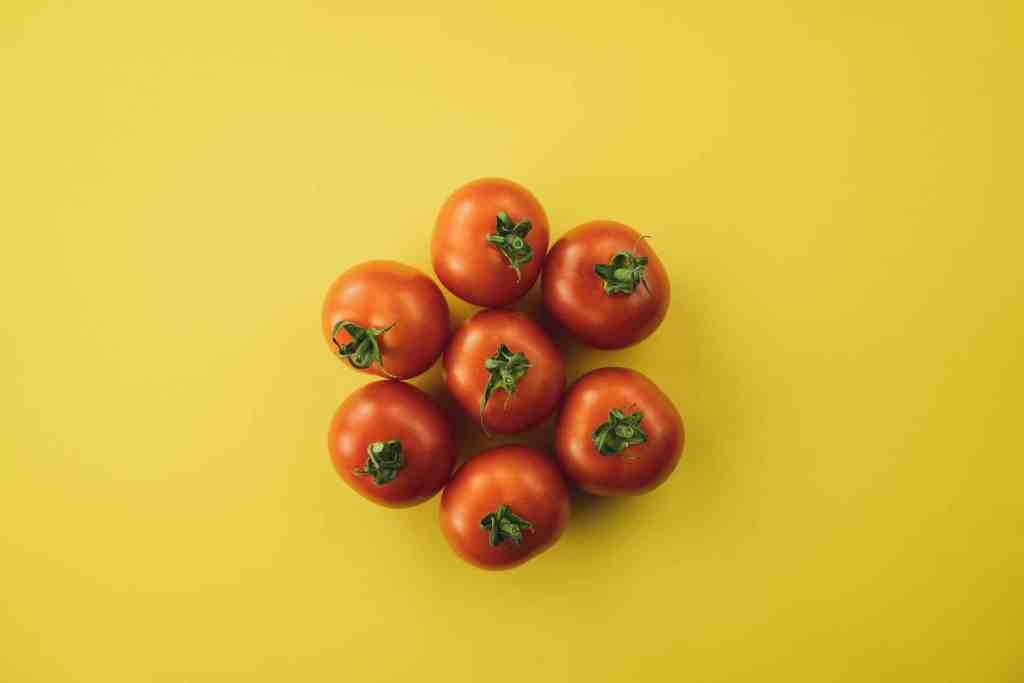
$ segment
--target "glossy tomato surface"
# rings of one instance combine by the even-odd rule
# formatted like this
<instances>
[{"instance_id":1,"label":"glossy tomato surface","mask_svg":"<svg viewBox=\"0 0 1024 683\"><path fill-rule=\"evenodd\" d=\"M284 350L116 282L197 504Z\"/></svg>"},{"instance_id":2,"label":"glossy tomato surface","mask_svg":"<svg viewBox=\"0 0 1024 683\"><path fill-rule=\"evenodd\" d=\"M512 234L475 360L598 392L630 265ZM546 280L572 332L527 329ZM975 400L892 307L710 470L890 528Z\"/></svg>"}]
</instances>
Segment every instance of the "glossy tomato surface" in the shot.
<instances>
[{"instance_id":1,"label":"glossy tomato surface","mask_svg":"<svg viewBox=\"0 0 1024 683\"><path fill-rule=\"evenodd\" d=\"M443 205L436 220L431 246L432 263L437 276L444 286L461 299L480 306L491 307L507 306L522 297L533 285L541 271L549 241L548 219L540 203L527 189L511 181L493 177L473 181L457 189ZM518 274L502 251L488 237L497 234L498 216L503 212L517 226L528 220L530 227L523 240L532 253L530 259L518 266Z\"/></svg>"},{"instance_id":2,"label":"glossy tomato surface","mask_svg":"<svg viewBox=\"0 0 1024 683\"><path fill-rule=\"evenodd\" d=\"M486 431L505 434L523 431L541 422L555 410L565 385L565 365L561 353L541 327L522 313L504 310L485 310L477 313L456 331L444 355L443 365L447 387L467 415L480 422ZM481 413L481 401L485 396L489 382L493 382L497 373L488 369L489 359L493 360L503 349L513 354L519 354L528 367L520 367L520 376L511 391L500 387L494 389Z\"/></svg>"},{"instance_id":3,"label":"glossy tomato surface","mask_svg":"<svg viewBox=\"0 0 1024 683\"><path fill-rule=\"evenodd\" d=\"M445 490L441 500L440 519L442 531L452 549L466 561L484 569L504 569L519 565L550 547L560 536L568 520L570 508L569 494L562 476L554 464L542 451L522 446L503 446L478 454L459 469ZM514 537L504 533L495 534L489 527L499 510L519 528Z\"/></svg>"},{"instance_id":4,"label":"glossy tomato surface","mask_svg":"<svg viewBox=\"0 0 1024 683\"><path fill-rule=\"evenodd\" d=\"M341 478L362 496L379 504L391 507L406 507L425 501L440 491L450 477L456 458L453 429L446 415L430 396L415 387L397 380L382 380L367 385L352 393L339 407L330 425L328 444L333 463ZM370 461L368 449L374 444L382 444L376 457L377 465ZM399 447L401 455L400 461L395 453Z\"/></svg>"},{"instance_id":5,"label":"glossy tomato surface","mask_svg":"<svg viewBox=\"0 0 1024 683\"><path fill-rule=\"evenodd\" d=\"M595 370L583 376L572 385L566 395L556 424L555 447L558 460L567 477L581 489L594 494L607 496L637 494L650 491L665 481L678 465L684 446L684 429L682 419L671 400L649 378L630 369L609 367ZM595 441L595 432L610 422L612 411L618 411L628 419L632 417L637 424L628 426L624 438L618 438L619 447L628 439L638 443L627 444L618 453L601 453ZM614 432L609 439L616 439Z\"/></svg>"},{"instance_id":6,"label":"glossy tomato surface","mask_svg":"<svg viewBox=\"0 0 1024 683\"><path fill-rule=\"evenodd\" d=\"M381 331L374 339L380 352L380 362L371 357L368 367L361 368L352 363L351 357L342 359L346 364L364 372L386 377L411 378L429 369L441 354L449 337L451 326L448 306L440 289L431 278L415 268L393 261L376 260L362 263L346 271L332 283L325 298L322 311L322 330L329 347L339 357L339 349L355 345L352 334L339 324L346 321L368 330Z\"/></svg>"},{"instance_id":7,"label":"glossy tomato surface","mask_svg":"<svg viewBox=\"0 0 1024 683\"><path fill-rule=\"evenodd\" d=\"M664 267L647 240L641 240L641 234L626 225L610 221L595 221L573 228L554 244L546 259L542 283L544 307L567 329L588 346L603 349L623 348L643 340L655 331L665 317L670 301L670 282ZM647 286L639 282L631 293L608 293L604 281L595 271L595 265L609 264L615 254L630 253L648 259L642 273Z\"/></svg>"}]
</instances>

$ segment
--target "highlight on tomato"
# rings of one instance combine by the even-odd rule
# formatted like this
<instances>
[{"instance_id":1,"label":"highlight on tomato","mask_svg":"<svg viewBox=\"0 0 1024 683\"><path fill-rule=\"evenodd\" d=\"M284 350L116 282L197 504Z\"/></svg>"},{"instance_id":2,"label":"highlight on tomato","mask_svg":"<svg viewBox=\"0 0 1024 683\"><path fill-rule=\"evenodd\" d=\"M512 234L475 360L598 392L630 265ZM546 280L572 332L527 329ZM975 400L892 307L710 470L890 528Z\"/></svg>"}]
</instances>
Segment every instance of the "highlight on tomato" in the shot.
<instances>
[{"instance_id":1,"label":"highlight on tomato","mask_svg":"<svg viewBox=\"0 0 1024 683\"><path fill-rule=\"evenodd\" d=\"M457 330L444 354L443 363L445 380L452 395L467 414L478 420L485 432L508 434L526 430L541 422L555 410L565 385L565 365L561 353L542 328L523 313L497 309L478 312Z\"/></svg>"},{"instance_id":2,"label":"highlight on tomato","mask_svg":"<svg viewBox=\"0 0 1024 683\"><path fill-rule=\"evenodd\" d=\"M484 569L505 569L520 565L544 551L556 542L567 524L570 508L569 492L562 476L552 461L541 451L523 446L512 445L495 448L476 455L458 470L442 495L440 510L440 523L442 531L451 548L467 562Z\"/></svg>"},{"instance_id":3,"label":"highlight on tomato","mask_svg":"<svg viewBox=\"0 0 1024 683\"><path fill-rule=\"evenodd\" d=\"M341 478L359 494L372 501L388 507L404 507L421 503L438 493L449 479L456 460L453 428L444 412L430 396L413 386L396 380L381 380L365 386L354 392L340 405L330 424L328 443L333 463Z\"/></svg>"},{"instance_id":4,"label":"highlight on tomato","mask_svg":"<svg viewBox=\"0 0 1024 683\"><path fill-rule=\"evenodd\" d=\"M533 285L541 271L549 241L548 219L541 204L527 189L512 181L496 178L485 178L473 181L457 189L444 203L437 218L431 244L431 256L435 273L444 286L458 297L475 305L487 307L504 307L521 298Z\"/></svg>"},{"instance_id":5,"label":"highlight on tomato","mask_svg":"<svg viewBox=\"0 0 1024 683\"><path fill-rule=\"evenodd\" d=\"M322 328L324 336L335 355L357 370L384 377L405 379L419 375L431 367L441 354L449 337L451 326L448 305L440 289L432 279L417 269L394 261L376 260L355 265L337 278L329 288L322 309Z\"/></svg>"},{"instance_id":6,"label":"highlight on tomato","mask_svg":"<svg viewBox=\"0 0 1024 683\"><path fill-rule=\"evenodd\" d=\"M675 469L683 452L685 436L682 419L670 398L643 374L626 368L608 367L589 372L576 381L567 392L556 424L555 449L558 461L566 475L576 486L595 495L612 496L638 494L652 490L664 482Z\"/></svg>"},{"instance_id":7,"label":"highlight on tomato","mask_svg":"<svg viewBox=\"0 0 1024 683\"><path fill-rule=\"evenodd\" d=\"M569 331L587 345L601 349L622 349L643 340L655 331L666 315L670 300L670 283L664 267L645 237L629 226L611 221L594 221L574 228L557 241L546 258L542 283L544 307Z\"/></svg>"}]
</instances>

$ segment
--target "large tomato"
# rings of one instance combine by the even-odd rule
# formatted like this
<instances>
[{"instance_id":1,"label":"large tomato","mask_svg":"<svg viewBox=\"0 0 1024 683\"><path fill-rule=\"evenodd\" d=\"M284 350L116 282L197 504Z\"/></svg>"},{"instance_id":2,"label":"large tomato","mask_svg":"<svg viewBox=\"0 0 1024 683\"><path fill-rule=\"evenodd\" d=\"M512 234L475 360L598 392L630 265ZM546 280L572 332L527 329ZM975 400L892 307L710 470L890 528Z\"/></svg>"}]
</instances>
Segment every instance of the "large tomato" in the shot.
<instances>
[{"instance_id":1,"label":"large tomato","mask_svg":"<svg viewBox=\"0 0 1024 683\"><path fill-rule=\"evenodd\" d=\"M336 279L327 292L322 309L322 328L324 336L333 352L356 369L376 375L403 379L418 375L430 368L440 355L450 334L449 309L440 288L427 276L415 268L393 261L370 261L354 266Z\"/></svg>"},{"instance_id":2,"label":"large tomato","mask_svg":"<svg viewBox=\"0 0 1024 683\"><path fill-rule=\"evenodd\" d=\"M445 287L461 299L480 306L491 307L507 306L523 296L532 286L540 273L549 242L549 224L542 206L528 190L509 180L487 178L471 182L455 191L443 205L437 218L431 246L432 263L436 274Z\"/></svg>"},{"instance_id":3,"label":"large tomato","mask_svg":"<svg viewBox=\"0 0 1024 683\"><path fill-rule=\"evenodd\" d=\"M334 465L341 477L356 491L370 500L389 507L402 507L417 504L435 495L447 482L454 466L456 453L453 428L440 407L424 392L408 384L395 380L382 380L367 385L354 392L341 404L330 425L328 444Z\"/></svg>"},{"instance_id":4,"label":"large tomato","mask_svg":"<svg viewBox=\"0 0 1024 683\"><path fill-rule=\"evenodd\" d=\"M546 259L542 282L544 306L561 324L586 344L601 349L621 348L637 343L651 334L664 319L670 300L670 283L664 267L643 236L629 226L609 221L594 221L574 228L554 244Z\"/></svg>"},{"instance_id":5,"label":"large tomato","mask_svg":"<svg viewBox=\"0 0 1024 683\"><path fill-rule=\"evenodd\" d=\"M555 409L565 385L565 364L560 352L544 331L524 314L505 310L485 310L477 313L456 331L444 355L443 365L447 387L466 413L478 419L484 430L505 434L523 431L543 421Z\"/></svg>"},{"instance_id":6,"label":"large tomato","mask_svg":"<svg viewBox=\"0 0 1024 683\"><path fill-rule=\"evenodd\" d=\"M522 446L503 446L477 455L460 468L446 488L442 497L440 511L441 528L451 548L466 561L484 569L504 569L519 565L550 547L560 536L568 520L570 504L567 488L561 474L551 460L538 450Z\"/></svg>"},{"instance_id":7,"label":"large tomato","mask_svg":"<svg viewBox=\"0 0 1024 683\"><path fill-rule=\"evenodd\" d=\"M556 425L555 449L563 471L581 489L599 495L628 495L650 491L666 480L676 467L684 446L684 424L671 400L646 376L633 370L609 367L591 371L576 381L567 393Z\"/></svg>"}]
</instances>

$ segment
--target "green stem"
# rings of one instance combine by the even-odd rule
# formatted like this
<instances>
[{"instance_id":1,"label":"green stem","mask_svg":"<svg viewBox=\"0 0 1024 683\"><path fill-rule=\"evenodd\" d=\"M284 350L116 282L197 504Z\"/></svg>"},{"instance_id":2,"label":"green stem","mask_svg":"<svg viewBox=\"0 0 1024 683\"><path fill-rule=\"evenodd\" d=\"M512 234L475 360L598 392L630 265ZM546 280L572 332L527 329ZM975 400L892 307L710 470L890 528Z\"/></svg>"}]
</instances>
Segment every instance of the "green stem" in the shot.
<instances>
[{"instance_id":1,"label":"green stem","mask_svg":"<svg viewBox=\"0 0 1024 683\"><path fill-rule=\"evenodd\" d=\"M526 236L532 228L531 220L523 220L515 224L505 211L497 213L495 233L488 235L486 240L497 248L507 260L510 267L516 271L516 283L521 282L521 272L520 267L531 260L533 255L532 249L525 241Z\"/></svg>"},{"instance_id":2,"label":"green stem","mask_svg":"<svg viewBox=\"0 0 1024 683\"><path fill-rule=\"evenodd\" d=\"M647 442L647 433L639 426L644 416L640 411L627 415L621 409L612 409L609 414L609 419L597 427L592 434L593 443L600 454L606 456L615 455L620 453L631 446Z\"/></svg>"},{"instance_id":3,"label":"green stem","mask_svg":"<svg viewBox=\"0 0 1024 683\"><path fill-rule=\"evenodd\" d=\"M647 256L641 256L635 253L639 242L650 237L645 235L639 238L631 251L625 251L619 252L612 256L608 264L594 264L594 272L603 282L603 290L610 295L622 294L629 295L636 291L637 287L642 283L646 291L650 293L650 287L646 277L646 270L649 260Z\"/></svg>"},{"instance_id":4,"label":"green stem","mask_svg":"<svg viewBox=\"0 0 1024 683\"><path fill-rule=\"evenodd\" d=\"M347 360L352 366L358 369L366 369L376 362L385 375L392 378L397 378L385 369L378 339L395 326L395 322L383 328L364 327L346 320L336 322L332 329L332 341L337 348L337 352L340 357ZM349 343L343 345L337 341L337 335L343 328L352 339Z\"/></svg>"},{"instance_id":5,"label":"green stem","mask_svg":"<svg viewBox=\"0 0 1024 683\"><path fill-rule=\"evenodd\" d=\"M506 539L517 545L523 541L523 531L533 531L533 524L524 518L513 513L508 504L501 504L496 511L484 516L480 522L481 529L489 533L488 545L495 547Z\"/></svg>"},{"instance_id":6,"label":"green stem","mask_svg":"<svg viewBox=\"0 0 1024 683\"><path fill-rule=\"evenodd\" d=\"M363 467L353 469L353 473L358 476L371 475L378 486L389 483L397 477L398 473L405 465L405 459L400 441L396 439L384 442L373 442L367 446L367 461Z\"/></svg>"},{"instance_id":7,"label":"green stem","mask_svg":"<svg viewBox=\"0 0 1024 683\"><path fill-rule=\"evenodd\" d=\"M502 390L506 391L506 405L516 390L518 383L525 375L530 367L529 359L521 352L513 352L504 344L500 344L495 355L485 360L484 366L490 375L480 402L480 423L486 434L487 430L484 420L484 411L491 397L495 391Z\"/></svg>"}]
</instances>

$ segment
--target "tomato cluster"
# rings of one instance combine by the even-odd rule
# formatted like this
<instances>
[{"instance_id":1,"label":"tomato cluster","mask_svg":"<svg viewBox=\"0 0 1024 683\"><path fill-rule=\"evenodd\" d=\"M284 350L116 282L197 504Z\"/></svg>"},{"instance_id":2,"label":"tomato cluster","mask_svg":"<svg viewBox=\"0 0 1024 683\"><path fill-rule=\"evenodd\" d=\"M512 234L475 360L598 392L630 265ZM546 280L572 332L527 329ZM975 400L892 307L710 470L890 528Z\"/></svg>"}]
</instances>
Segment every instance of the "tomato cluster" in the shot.
<instances>
[{"instance_id":1,"label":"tomato cluster","mask_svg":"<svg viewBox=\"0 0 1024 683\"><path fill-rule=\"evenodd\" d=\"M329 288L322 310L322 332L332 352L355 370L387 378L357 389L340 405L329 427L329 449L338 474L361 495L382 505L400 507L421 503L442 490L439 525L452 549L471 564L492 570L519 565L554 544L568 523L570 500L566 480L595 496L643 494L664 482L676 467L684 446L683 421L673 403L647 376L628 368L606 367L585 374L566 390L565 359L548 334L525 314L503 309L523 297L541 277L544 308L583 344L600 349L620 349L649 337L664 319L670 300L670 283L664 267L642 234L621 223L594 220L569 231L549 249L549 220L537 199L521 185L502 179L479 179L456 190L440 208L431 243L432 266L440 282L457 297L483 308L452 334L448 305L437 283L417 269L392 261L367 261L344 272ZM454 473L456 445L450 418L428 394L402 381L428 370L443 355L444 381L457 404L487 433L514 434L533 428L558 410L553 448L555 457L526 446L502 446L477 454Z\"/></svg>"}]
</instances>

